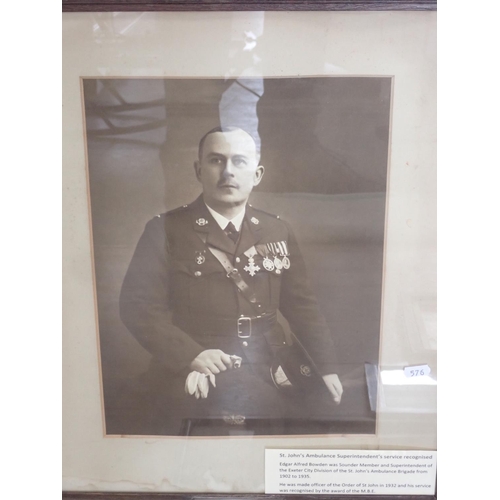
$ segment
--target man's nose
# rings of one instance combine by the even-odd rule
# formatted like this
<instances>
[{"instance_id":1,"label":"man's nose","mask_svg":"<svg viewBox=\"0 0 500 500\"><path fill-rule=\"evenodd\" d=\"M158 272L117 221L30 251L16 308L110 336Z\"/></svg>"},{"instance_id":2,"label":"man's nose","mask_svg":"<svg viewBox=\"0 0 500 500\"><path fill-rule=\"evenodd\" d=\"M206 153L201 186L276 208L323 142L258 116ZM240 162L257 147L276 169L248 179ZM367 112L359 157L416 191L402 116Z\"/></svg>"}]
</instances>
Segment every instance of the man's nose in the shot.
<instances>
[{"instance_id":1,"label":"man's nose","mask_svg":"<svg viewBox=\"0 0 500 500\"><path fill-rule=\"evenodd\" d=\"M230 176L234 176L234 165L231 160L232 159L227 159L225 162L224 167L222 173L223 176L226 177Z\"/></svg>"}]
</instances>

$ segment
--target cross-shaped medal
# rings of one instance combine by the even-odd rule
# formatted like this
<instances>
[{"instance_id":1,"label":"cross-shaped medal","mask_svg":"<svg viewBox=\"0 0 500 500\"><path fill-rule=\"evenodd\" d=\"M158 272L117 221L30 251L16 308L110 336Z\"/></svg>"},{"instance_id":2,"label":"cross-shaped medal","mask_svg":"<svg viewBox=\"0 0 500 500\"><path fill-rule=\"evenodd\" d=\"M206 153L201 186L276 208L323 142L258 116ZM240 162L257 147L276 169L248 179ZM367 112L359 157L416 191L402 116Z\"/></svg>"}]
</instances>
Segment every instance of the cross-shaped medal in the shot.
<instances>
[{"instance_id":1,"label":"cross-shaped medal","mask_svg":"<svg viewBox=\"0 0 500 500\"><path fill-rule=\"evenodd\" d=\"M248 272L252 278L256 273L256 272L260 270L260 268L257 264L256 266L253 257L249 257L248 264L248 265L244 267L244 270Z\"/></svg>"}]
</instances>

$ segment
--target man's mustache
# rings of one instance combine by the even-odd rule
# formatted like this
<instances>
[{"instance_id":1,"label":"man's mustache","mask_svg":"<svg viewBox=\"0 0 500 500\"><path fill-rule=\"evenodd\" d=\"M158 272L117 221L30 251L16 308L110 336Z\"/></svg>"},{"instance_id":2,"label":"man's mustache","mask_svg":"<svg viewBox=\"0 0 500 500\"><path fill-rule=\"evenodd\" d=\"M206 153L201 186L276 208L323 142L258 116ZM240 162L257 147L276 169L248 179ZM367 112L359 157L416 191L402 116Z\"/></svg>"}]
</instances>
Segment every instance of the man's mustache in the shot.
<instances>
[{"instance_id":1,"label":"man's mustache","mask_svg":"<svg viewBox=\"0 0 500 500\"><path fill-rule=\"evenodd\" d=\"M233 187L237 189L239 188L239 184L235 183L237 182L226 180L227 179L222 179L217 183L217 187L219 188L226 187Z\"/></svg>"}]
</instances>

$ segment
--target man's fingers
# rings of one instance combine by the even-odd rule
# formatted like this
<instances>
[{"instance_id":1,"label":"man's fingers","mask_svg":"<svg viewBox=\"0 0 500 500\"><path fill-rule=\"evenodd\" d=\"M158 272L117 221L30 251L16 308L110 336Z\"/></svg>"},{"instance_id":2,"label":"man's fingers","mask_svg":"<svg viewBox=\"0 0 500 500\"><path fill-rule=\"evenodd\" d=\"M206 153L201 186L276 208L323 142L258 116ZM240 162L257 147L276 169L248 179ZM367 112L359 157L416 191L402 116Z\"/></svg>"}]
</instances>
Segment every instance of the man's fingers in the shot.
<instances>
[{"instance_id":1,"label":"man's fingers","mask_svg":"<svg viewBox=\"0 0 500 500\"><path fill-rule=\"evenodd\" d=\"M330 382L327 386L329 390L333 396L335 402L339 403L341 398L341 393L339 393L336 387Z\"/></svg>"},{"instance_id":2,"label":"man's fingers","mask_svg":"<svg viewBox=\"0 0 500 500\"><path fill-rule=\"evenodd\" d=\"M330 381L332 385L335 389L336 391L339 395L341 397L343 393L343 388L341 383L340 380L337 375L335 375L331 377Z\"/></svg>"},{"instance_id":3,"label":"man's fingers","mask_svg":"<svg viewBox=\"0 0 500 500\"><path fill-rule=\"evenodd\" d=\"M220 370L218 371L225 371L228 369L222 360L217 360L215 361L214 362L215 366Z\"/></svg>"},{"instance_id":4,"label":"man's fingers","mask_svg":"<svg viewBox=\"0 0 500 500\"><path fill-rule=\"evenodd\" d=\"M337 382L333 382L333 384L336 390L341 397L343 393L343 388L340 382L340 380L337 384Z\"/></svg>"},{"instance_id":5,"label":"man's fingers","mask_svg":"<svg viewBox=\"0 0 500 500\"><path fill-rule=\"evenodd\" d=\"M228 367L232 366L231 357L219 349L210 349L202 352L191 362L190 367L193 370L210 375L209 373L218 374L222 371L226 371Z\"/></svg>"},{"instance_id":6,"label":"man's fingers","mask_svg":"<svg viewBox=\"0 0 500 500\"><path fill-rule=\"evenodd\" d=\"M232 361L230 355L227 354L222 351L221 352L221 360L227 368L228 367L232 367Z\"/></svg>"},{"instance_id":7,"label":"man's fingers","mask_svg":"<svg viewBox=\"0 0 500 500\"><path fill-rule=\"evenodd\" d=\"M208 373L207 372L203 372L206 373L208 375L211 373L215 374L215 375L220 373L220 371L218 367L212 362L207 363Z\"/></svg>"},{"instance_id":8,"label":"man's fingers","mask_svg":"<svg viewBox=\"0 0 500 500\"><path fill-rule=\"evenodd\" d=\"M241 367L242 359L241 357L235 355L231 355L230 357L231 363L231 367L234 368L239 368Z\"/></svg>"},{"instance_id":9,"label":"man's fingers","mask_svg":"<svg viewBox=\"0 0 500 500\"><path fill-rule=\"evenodd\" d=\"M330 374L328 375L322 376L328 389L332 395L335 403L339 404L340 403L343 390L340 380L336 374Z\"/></svg>"}]
</instances>

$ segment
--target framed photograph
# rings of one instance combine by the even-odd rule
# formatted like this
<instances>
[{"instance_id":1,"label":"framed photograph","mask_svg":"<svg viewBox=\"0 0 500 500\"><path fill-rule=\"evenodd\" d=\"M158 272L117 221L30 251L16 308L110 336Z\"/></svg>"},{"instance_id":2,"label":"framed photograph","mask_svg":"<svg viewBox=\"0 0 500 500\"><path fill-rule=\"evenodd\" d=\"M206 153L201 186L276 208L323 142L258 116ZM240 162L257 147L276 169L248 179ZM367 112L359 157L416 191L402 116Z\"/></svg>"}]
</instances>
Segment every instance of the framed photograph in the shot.
<instances>
[{"instance_id":1,"label":"framed photograph","mask_svg":"<svg viewBox=\"0 0 500 500\"><path fill-rule=\"evenodd\" d=\"M265 449L362 450L436 450L436 290L435 261L436 92L435 13L427 2L413 3L413 10L394 12L387 3L370 2L381 11L343 11L356 3L313 2L316 12L293 12L278 1L279 13L252 2L207 2L196 12L188 2L169 3L169 12L146 12L160 9L160 3L150 2L141 9L129 3L107 13L98 5L65 1L63 20L63 149L65 262L63 486L67 498L124 492L178 494L263 494ZM294 10L305 10L304 2L291 2Z\"/></svg>"}]
</instances>

